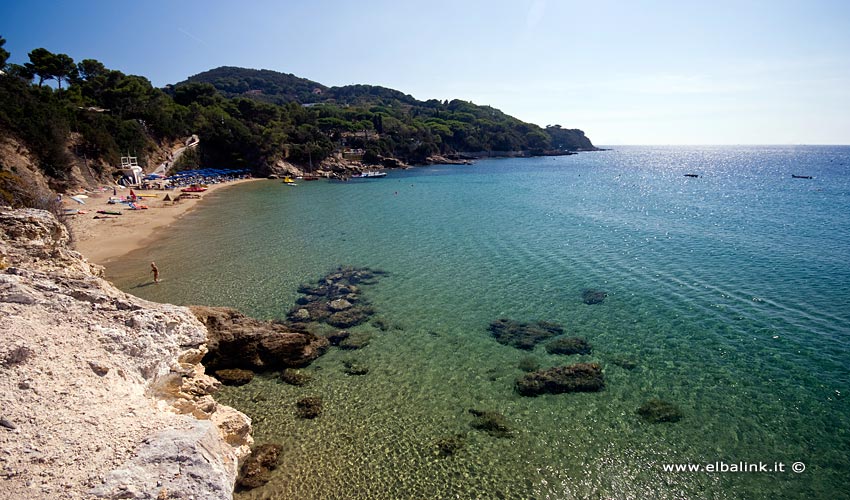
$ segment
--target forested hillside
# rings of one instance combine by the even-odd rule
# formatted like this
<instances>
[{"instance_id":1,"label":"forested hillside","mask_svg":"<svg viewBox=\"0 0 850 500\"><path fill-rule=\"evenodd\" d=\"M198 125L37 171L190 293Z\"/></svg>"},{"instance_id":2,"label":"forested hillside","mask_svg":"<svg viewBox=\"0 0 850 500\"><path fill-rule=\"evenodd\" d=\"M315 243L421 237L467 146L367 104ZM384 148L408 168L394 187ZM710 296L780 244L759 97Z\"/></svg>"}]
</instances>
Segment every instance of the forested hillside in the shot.
<instances>
[{"instance_id":1,"label":"forested hillside","mask_svg":"<svg viewBox=\"0 0 850 500\"><path fill-rule=\"evenodd\" d=\"M109 69L95 59L76 61L66 54L55 54L41 47L30 52L27 64L6 64L10 54L2 48L6 40L0 39L0 138L22 146L56 191L69 184L72 170L84 168L90 178L109 178L123 155L137 156L141 165L151 168L162 159L164 148L194 133L201 137L200 154L185 157L183 167L247 168L262 174L282 160L308 169L331 157L341 158L344 150L362 150L363 163L395 162L420 165L436 155L448 156L459 153L515 152L525 154L554 154L558 152L595 149L581 131L552 127L542 128L510 116L494 108L463 101L419 101L399 91L377 86L357 85L330 88L313 81L273 71L223 67L190 77L187 81L157 89L144 77ZM5 163L0 153L0 170L15 175Z\"/></svg>"},{"instance_id":2,"label":"forested hillside","mask_svg":"<svg viewBox=\"0 0 850 500\"><path fill-rule=\"evenodd\" d=\"M564 129L557 125L543 129L536 125L524 122L489 106L482 106L461 100L443 101L435 100L421 101L396 90L370 85L352 85L330 88L313 81L267 70L221 67L191 77L176 87L194 83L209 84L228 97L247 97L261 102L284 103L296 102L315 110L319 115L318 126L329 135L361 132L365 140L352 139L353 145L384 155L399 157L409 162L420 162L432 154L448 154L458 152L507 151L526 151L537 155L551 150L570 151L596 149L580 130ZM375 140L368 140L370 131L382 136Z\"/></svg>"}]
</instances>

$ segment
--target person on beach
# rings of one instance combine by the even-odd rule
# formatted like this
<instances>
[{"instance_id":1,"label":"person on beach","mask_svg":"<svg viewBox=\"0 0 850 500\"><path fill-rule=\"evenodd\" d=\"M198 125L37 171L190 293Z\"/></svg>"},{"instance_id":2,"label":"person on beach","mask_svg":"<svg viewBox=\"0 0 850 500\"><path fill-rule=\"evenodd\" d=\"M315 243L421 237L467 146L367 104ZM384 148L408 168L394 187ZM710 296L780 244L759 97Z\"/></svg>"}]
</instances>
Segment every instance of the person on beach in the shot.
<instances>
[{"instance_id":1,"label":"person on beach","mask_svg":"<svg viewBox=\"0 0 850 500\"><path fill-rule=\"evenodd\" d=\"M159 272L158 268L155 263L152 260L151 265L151 272L153 273L154 277L154 281L155 283L159 283Z\"/></svg>"}]
</instances>

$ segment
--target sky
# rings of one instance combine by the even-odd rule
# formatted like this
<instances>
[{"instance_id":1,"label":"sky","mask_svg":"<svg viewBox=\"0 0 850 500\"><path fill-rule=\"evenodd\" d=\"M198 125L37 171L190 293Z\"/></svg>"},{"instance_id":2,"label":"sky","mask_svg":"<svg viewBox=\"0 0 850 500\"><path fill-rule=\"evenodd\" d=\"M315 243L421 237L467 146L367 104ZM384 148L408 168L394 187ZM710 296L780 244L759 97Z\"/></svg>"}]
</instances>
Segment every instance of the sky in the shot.
<instances>
[{"instance_id":1,"label":"sky","mask_svg":"<svg viewBox=\"0 0 850 500\"><path fill-rule=\"evenodd\" d=\"M653 144L850 144L850 0L624 1L589 0L271 1L85 1L0 0L0 35L6 39L11 63L25 63L29 51L39 47L80 60L97 59L111 69L147 77L157 87L185 80L189 76L224 65L273 70L293 74L330 86L360 83L391 87L420 99L460 99L497 108L520 119L543 126L551 124L583 129L596 145Z\"/></svg>"}]
</instances>

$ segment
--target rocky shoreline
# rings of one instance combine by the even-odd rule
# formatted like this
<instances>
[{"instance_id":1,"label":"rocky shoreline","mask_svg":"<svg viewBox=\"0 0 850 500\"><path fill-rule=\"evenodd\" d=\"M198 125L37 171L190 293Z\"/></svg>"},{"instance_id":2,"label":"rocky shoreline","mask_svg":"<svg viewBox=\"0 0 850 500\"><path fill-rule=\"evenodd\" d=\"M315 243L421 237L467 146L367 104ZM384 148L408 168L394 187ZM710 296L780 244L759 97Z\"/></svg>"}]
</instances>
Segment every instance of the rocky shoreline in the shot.
<instances>
[{"instance_id":1,"label":"rocky shoreline","mask_svg":"<svg viewBox=\"0 0 850 500\"><path fill-rule=\"evenodd\" d=\"M577 154L581 152L602 151L606 149L595 148L572 151L568 150L508 151L483 151L436 154L429 156L421 163L409 163L394 157L378 157L378 162L370 165L358 159L346 158L341 153L324 159L315 169L300 166L281 160L269 168L270 173L273 177L315 175L322 178L341 179L346 179L363 172L378 169L407 169L420 166L439 165L470 165L478 160L492 158L525 158L547 156L565 156Z\"/></svg>"},{"instance_id":2,"label":"rocky shoreline","mask_svg":"<svg viewBox=\"0 0 850 500\"><path fill-rule=\"evenodd\" d=\"M188 308L149 302L122 292L102 278L102 270L71 249L68 231L52 214L41 210L0 208L0 409L0 470L6 498L126 498L143 499L164 498L231 499L240 461L248 456L252 442L250 418L215 401L211 395L221 384L205 373L201 360L207 353L207 329Z\"/></svg>"}]
</instances>

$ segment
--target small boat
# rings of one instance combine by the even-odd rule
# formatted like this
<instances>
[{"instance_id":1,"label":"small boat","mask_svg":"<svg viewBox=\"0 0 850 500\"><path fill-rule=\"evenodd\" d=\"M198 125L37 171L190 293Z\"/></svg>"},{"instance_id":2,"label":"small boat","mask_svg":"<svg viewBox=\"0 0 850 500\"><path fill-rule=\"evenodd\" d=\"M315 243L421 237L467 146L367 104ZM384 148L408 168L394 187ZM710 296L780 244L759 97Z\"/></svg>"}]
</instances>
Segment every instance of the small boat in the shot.
<instances>
[{"instance_id":1,"label":"small boat","mask_svg":"<svg viewBox=\"0 0 850 500\"><path fill-rule=\"evenodd\" d=\"M305 181L314 181L319 180L320 177L316 175L305 175L300 178Z\"/></svg>"},{"instance_id":2,"label":"small boat","mask_svg":"<svg viewBox=\"0 0 850 500\"><path fill-rule=\"evenodd\" d=\"M182 192L187 192L191 193L202 192L206 191L208 188L197 185L194 185L189 187L181 189Z\"/></svg>"},{"instance_id":3,"label":"small boat","mask_svg":"<svg viewBox=\"0 0 850 500\"><path fill-rule=\"evenodd\" d=\"M792 174L792 178L801 179L813 179L813 176L799 175Z\"/></svg>"},{"instance_id":4,"label":"small boat","mask_svg":"<svg viewBox=\"0 0 850 500\"><path fill-rule=\"evenodd\" d=\"M285 184L290 185L295 185L295 181L290 177L288 176L285 176L282 182Z\"/></svg>"},{"instance_id":5,"label":"small boat","mask_svg":"<svg viewBox=\"0 0 850 500\"><path fill-rule=\"evenodd\" d=\"M697 174L684 174L685 177L695 178L699 178L700 176Z\"/></svg>"},{"instance_id":6,"label":"small boat","mask_svg":"<svg viewBox=\"0 0 850 500\"><path fill-rule=\"evenodd\" d=\"M351 179L358 179L379 178L387 176L386 172L374 171L363 171L363 172L351 176Z\"/></svg>"}]
</instances>

